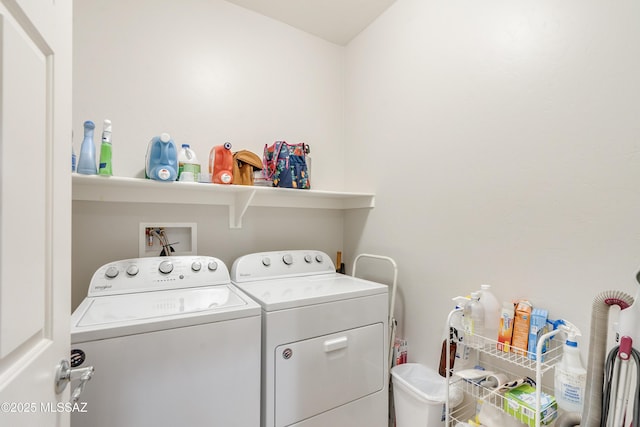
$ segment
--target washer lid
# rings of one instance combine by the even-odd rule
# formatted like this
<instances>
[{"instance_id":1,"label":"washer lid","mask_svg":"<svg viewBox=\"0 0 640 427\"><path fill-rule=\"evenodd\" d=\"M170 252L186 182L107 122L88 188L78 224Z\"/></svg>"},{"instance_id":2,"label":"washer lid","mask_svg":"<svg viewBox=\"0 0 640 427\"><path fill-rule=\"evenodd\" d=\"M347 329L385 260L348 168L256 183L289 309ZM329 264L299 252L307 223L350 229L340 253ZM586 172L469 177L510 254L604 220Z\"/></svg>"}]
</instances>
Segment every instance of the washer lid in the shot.
<instances>
[{"instance_id":1,"label":"washer lid","mask_svg":"<svg viewBox=\"0 0 640 427\"><path fill-rule=\"evenodd\" d=\"M255 299L261 305L265 311L271 311L331 302L341 300L388 293L388 286L381 284L336 273L318 275L258 281L243 283L235 283L238 287Z\"/></svg>"},{"instance_id":2,"label":"washer lid","mask_svg":"<svg viewBox=\"0 0 640 427\"><path fill-rule=\"evenodd\" d=\"M170 328L194 325L251 316L260 314L259 306L232 285L218 285L207 287L160 291L86 298L73 314L71 318L72 342L126 335Z\"/></svg>"}]
</instances>

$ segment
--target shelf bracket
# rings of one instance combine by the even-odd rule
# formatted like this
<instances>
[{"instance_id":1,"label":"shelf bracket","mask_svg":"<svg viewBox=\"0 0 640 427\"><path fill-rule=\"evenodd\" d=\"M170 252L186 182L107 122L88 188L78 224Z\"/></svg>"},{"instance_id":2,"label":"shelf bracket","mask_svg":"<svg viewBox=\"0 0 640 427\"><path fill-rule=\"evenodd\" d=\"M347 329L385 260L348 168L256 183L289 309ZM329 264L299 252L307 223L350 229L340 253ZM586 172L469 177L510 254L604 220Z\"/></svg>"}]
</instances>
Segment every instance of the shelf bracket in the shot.
<instances>
[{"instance_id":1,"label":"shelf bracket","mask_svg":"<svg viewBox=\"0 0 640 427\"><path fill-rule=\"evenodd\" d=\"M229 206L229 227L232 229L238 229L242 228L242 219L255 194L255 190L249 187L244 191L240 191L235 194L233 202Z\"/></svg>"}]
</instances>

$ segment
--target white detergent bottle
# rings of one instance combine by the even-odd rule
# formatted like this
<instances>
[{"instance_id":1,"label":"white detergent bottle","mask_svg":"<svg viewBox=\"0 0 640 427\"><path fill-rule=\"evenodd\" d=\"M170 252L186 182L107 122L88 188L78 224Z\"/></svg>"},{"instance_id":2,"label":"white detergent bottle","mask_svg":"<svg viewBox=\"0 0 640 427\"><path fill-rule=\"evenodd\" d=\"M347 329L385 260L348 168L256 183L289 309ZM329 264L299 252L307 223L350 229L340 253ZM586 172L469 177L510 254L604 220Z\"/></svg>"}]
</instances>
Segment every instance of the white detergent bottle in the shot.
<instances>
[{"instance_id":1,"label":"white detergent bottle","mask_svg":"<svg viewBox=\"0 0 640 427\"><path fill-rule=\"evenodd\" d=\"M482 284L480 294L480 302L483 306L485 318L484 321L484 336L492 340L497 341L498 337L498 333L500 326L500 319L501 305L495 295L490 291L491 285L487 284Z\"/></svg>"},{"instance_id":2,"label":"white detergent bottle","mask_svg":"<svg viewBox=\"0 0 640 427\"><path fill-rule=\"evenodd\" d=\"M189 179L192 181L198 178L201 168L195 152L190 146L189 144L182 144L180 152L178 154L178 180L183 181L186 179L182 176L183 172L191 172L191 176L195 179Z\"/></svg>"},{"instance_id":3,"label":"white detergent bottle","mask_svg":"<svg viewBox=\"0 0 640 427\"><path fill-rule=\"evenodd\" d=\"M581 413L583 408L586 386L586 380L587 372L582 362L579 348L575 337L582 335L576 326L565 320L558 320L559 324L558 328L566 332L567 338L563 347L563 355L560 361L555 367L555 396L558 406L565 411Z\"/></svg>"}]
</instances>

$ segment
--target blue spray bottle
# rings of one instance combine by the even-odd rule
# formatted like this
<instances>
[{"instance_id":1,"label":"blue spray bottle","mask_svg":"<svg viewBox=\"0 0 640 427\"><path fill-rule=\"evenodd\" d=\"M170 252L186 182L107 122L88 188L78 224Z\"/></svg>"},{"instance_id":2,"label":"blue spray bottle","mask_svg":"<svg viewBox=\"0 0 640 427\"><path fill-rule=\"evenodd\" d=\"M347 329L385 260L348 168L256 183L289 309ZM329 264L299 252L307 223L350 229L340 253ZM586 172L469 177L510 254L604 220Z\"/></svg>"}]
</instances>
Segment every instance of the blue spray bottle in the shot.
<instances>
[{"instance_id":1,"label":"blue spray bottle","mask_svg":"<svg viewBox=\"0 0 640 427\"><path fill-rule=\"evenodd\" d=\"M96 157L96 150L93 139L95 124L90 120L84 122L84 138L82 143L77 166L77 173L89 175L93 175L97 174Z\"/></svg>"}]
</instances>

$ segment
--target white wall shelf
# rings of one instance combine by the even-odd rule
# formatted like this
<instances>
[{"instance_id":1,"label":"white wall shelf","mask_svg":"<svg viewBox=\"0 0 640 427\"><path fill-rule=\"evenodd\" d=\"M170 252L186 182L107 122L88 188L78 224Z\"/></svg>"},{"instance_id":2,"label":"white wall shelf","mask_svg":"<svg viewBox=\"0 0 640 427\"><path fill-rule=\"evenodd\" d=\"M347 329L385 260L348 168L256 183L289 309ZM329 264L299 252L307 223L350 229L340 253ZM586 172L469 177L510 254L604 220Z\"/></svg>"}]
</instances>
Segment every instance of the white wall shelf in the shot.
<instances>
[{"instance_id":1,"label":"white wall shelf","mask_svg":"<svg viewBox=\"0 0 640 427\"><path fill-rule=\"evenodd\" d=\"M229 206L229 228L241 228L243 216L249 206L325 209L341 209L373 208L375 204L375 195L370 193L361 193L315 190L304 190L250 186L195 183L185 182L161 182L144 179L123 177L73 174L73 200L88 201L143 203L166 203L179 204L222 205Z\"/></svg>"}]
</instances>

